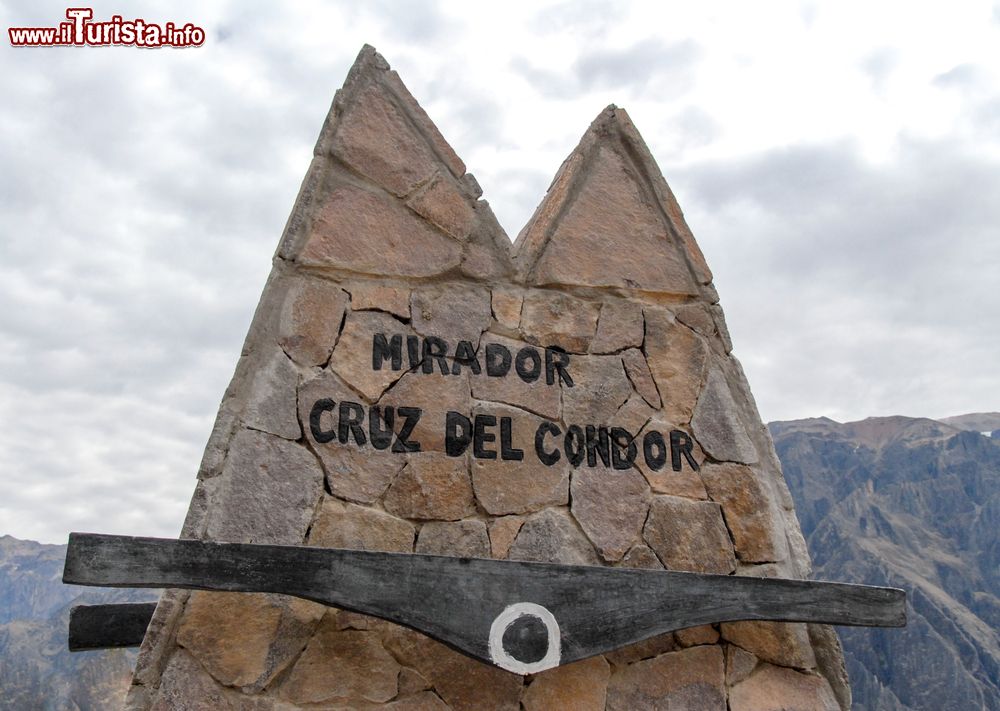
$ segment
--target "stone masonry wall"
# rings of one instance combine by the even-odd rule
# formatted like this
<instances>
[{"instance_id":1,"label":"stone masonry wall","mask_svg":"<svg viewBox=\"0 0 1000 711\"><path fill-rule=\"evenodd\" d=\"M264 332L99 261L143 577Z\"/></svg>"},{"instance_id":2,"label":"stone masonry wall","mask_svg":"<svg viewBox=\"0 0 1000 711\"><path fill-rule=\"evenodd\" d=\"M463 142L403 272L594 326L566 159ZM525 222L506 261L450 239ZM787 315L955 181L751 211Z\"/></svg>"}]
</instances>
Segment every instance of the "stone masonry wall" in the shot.
<instances>
[{"instance_id":1,"label":"stone masonry wall","mask_svg":"<svg viewBox=\"0 0 1000 711\"><path fill-rule=\"evenodd\" d=\"M383 59L366 46L334 100L204 457L182 537L764 576L806 577L810 564L780 468L732 347L709 270L650 154L624 111L611 106L601 113L561 168L541 205L512 248L471 175ZM474 661L418 633L372 618L278 595L169 591L163 596L141 651L127 705L130 709L644 709L840 709L851 704L838 641L831 629L815 625L744 622L690 628L526 678ZM487 425L489 433L459 451L445 437L447 412Z\"/></svg>"}]
</instances>

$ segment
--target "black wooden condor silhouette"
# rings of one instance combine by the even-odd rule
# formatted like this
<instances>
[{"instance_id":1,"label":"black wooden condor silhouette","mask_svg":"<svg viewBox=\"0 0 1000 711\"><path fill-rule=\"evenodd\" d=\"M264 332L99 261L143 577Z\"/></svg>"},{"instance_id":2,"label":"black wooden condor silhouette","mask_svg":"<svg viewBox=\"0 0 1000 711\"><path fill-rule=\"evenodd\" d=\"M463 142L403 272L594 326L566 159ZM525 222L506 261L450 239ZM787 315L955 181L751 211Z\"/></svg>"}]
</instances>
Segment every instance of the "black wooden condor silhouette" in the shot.
<instances>
[{"instance_id":1,"label":"black wooden condor silhouette","mask_svg":"<svg viewBox=\"0 0 1000 711\"><path fill-rule=\"evenodd\" d=\"M740 620L767 620L863 626L905 626L905 592L897 589L824 582L520 562L290 546L225 543L71 533L63 578L64 583L117 587L165 587L229 591L282 593L382 618L416 629L470 656L519 674L528 674L609 651L666 632L709 623ZM78 612L77 648L94 647L89 635L121 640L94 621L104 616ZM152 614L149 606L122 617L135 626L136 618Z\"/></svg>"}]
</instances>

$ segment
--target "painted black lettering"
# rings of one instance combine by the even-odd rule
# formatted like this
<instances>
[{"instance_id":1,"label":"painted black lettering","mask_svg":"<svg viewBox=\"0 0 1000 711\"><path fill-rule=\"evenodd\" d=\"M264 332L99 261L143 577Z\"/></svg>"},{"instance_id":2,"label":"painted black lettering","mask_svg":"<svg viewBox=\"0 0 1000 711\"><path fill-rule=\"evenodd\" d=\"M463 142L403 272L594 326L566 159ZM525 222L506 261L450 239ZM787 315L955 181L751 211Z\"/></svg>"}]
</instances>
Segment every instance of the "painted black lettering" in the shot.
<instances>
[{"instance_id":1,"label":"painted black lettering","mask_svg":"<svg viewBox=\"0 0 1000 711\"><path fill-rule=\"evenodd\" d=\"M462 366L469 367L473 373L477 375L481 373L481 368L471 343L466 340L462 340L457 344L454 358L454 362L451 371L453 375L459 374Z\"/></svg>"},{"instance_id":2,"label":"painted black lettering","mask_svg":"<svg viewBox=\"0 0 1000 711\"><path fill-rule=\"evenodd\" d=\"M533 382L540 377L542 364L541 357L536 349L530 346L526 346L518 351L515 361L515 368L519 376L527 383Z\"/></svg>"},{"instance_id":3,"label":"painted black lettering","mask_svg":"<svg viewBox=\"0 0 1000 711\"><path fill-rule=\"evenodd\" d=\"M570 425L564 439L564 450L569 461L573 467L576 467L582 462L585 455L584 436L583 430L577 425Z\"/></svg>"},{"instance_id":4,"label":"painted black lettering","mask_svg":"<svg viewBox=\"0 0 1000 711\"><path fill-rule=\"evenodd\" d=\"M392 447L392 452L400 453L409 452L417 452L421 451L421 447L420 442L410 441L409 438L420 419L422 412L421 408L409 407L399 407L396 411L400 416L404 418Z\"/></svg>"},{"instance_id":5,"label":"painted black lettering","mask_svg":"<svg viewBox=\"0 0 1000 711\"><path fill-rule=\"evenodd\" d=\"M545 348L546 368L546 384L551 385L556 384L557 379L568 387L573 387L574 383L567 369L570 359L570 355L562 351L551 348Z\"/></svg>"},{"instance_id":6,"label":"painted black lettering","mask_svg":"<svg viewBox=\"0 0 1000 711\"><path fill-rule=\"evenodd\" d=\"M336 437L336 433L332 428L328 430L322 429L321 419L324 412L332 412L336 406L335 400L324 398L316 401L311 409L309 418L310 430L314 439L318 443L327 443L331 441Z\"/></svg>"},{"instance_id":7,"label":"painted black lettering","mask_svg":"<svg viewBox=\"0 0 1000 711\"><path fill-rule=\"evenodd\" d=\"M393 335L387 342L385 334L379 333L373 334L372 361L372 366L373 370L377 371L382 369L383 360L390 359L392 370L396 371L401 369L402 365L402 336L398 334Z\"/></svg>"},{"instance_id":8,"label":"painted black lettering","mask_svg":"<svg viewBox=\"0 0 1000 711\"><path fill-rule=\"evenodd\" d=\"M659 471L665 465L667 454L667 449L665 441L662 434L654 430L647 432L643 439L643 450L645 462L650 469L654 471Z\"/></svg>"},{"instance_id":9,"label":"painted black lettering","mask_svg":"<svg viewBox=\"0 0 1000 711\"><path fill-rule=\"evenodd\" d=\"M407 351L409 367L410 370L414 370L422 361L420 340L418 336L408 335L407 338Z\"/></svg>"},{"instance_id":10,"label":"painted black lettering","mask_svg":"<svg viewBox=\"0 0 1000 711\"><path fill-rule=\"evenodd\" d=\"M446 415L446 428L445 451L448 456L456 457L461 455L465 452L472 440L472 424L468 417L453 411L448 411Z\"/></svg>"},{"instance_id":11,"label":"painted black lettering","mask_svg":"<svg viewBox=\"0 0 1000 711\"><path fill-rule=\"evenodd\" d=\"M503 377L508 373L511 365L512 357L510 351L503 345L494 343L486 344L485 354L486 364L486 371L489 376L496 377Z\"/></svg>"},{"instance_id":12,"label":"painted black lettering","mask_svg":"<svg viewBox=\"0 0 1000 711\"><path fill-rule=\"evenodd\" d=\"M587 463L591 468L597 465L597 456L599 455L605 467L610 465L610 451L609 434L607 428L602 426L598 428L592 425L587 425L585 441Z\"/></svg>"},{"instance_id":13,"label":"painted black lettering","mask_svg":"<svg viewBox=\"0 0 1000 711\"><path fill-rule=\"evenodd\" d=\"M392 441L394 417L394 409L390 406L384 407L384 414L383 407L375 405L370 408L369 413L369 438L374 448L378 450L384 450L389 447Z\"/></svg>"},{"instance_id":14,"label":"painted black lettering","mask_svg":"<svg viewBox=\"0 0 1000 711\"><path fill-rule=\"evenodd\" d=\"M612 467L617 470L622 470L630 468L635 460L637 452L637 448L632 436L627 430L619 427L611 427L612 453Z\"/></svg>"},{"instance_id":15,"label":"painted black lettering","mask_svg":"<svg viewBox=\"0 0 1000 711\"><path fill-rule=\"evenodd\" d=\"M352 434L358 446L365 446L367 439L364 430L361 425L364 420L364 408L358 403L347 401L342 401L339 406L338 438L341 444L346 444L349 440L349 436Z\"/></svg>"},{"instance_id":16,"label":"painted black lettering","mask_svg":"<svg viewBox=\"0 0 1000 711\"><path fill-rule=\"evenodd\" d=\"M422 367L423 373L428 374L432 373L434 369L434 362L437 362L442 374L446 375L451 374L446 357L447 351L447 344L440 338L433 336L424 338L422 355L423 359Z\"/></svg>"},{"instance_id":17,"label":"painted black lettering","mask_svg":"<svg viewBox=\"0 0 1000 711\"><path fill-rule=\"evenodd\" d=\"M524 459L523 450L512 446L512 417L500 417L500 424L501 459L507 461L520 461Z\"/></svg>"},{"instance_id":18,"label":"painted black lettering","mask_svg":"<svg viewBox=\"0 0 1000 711\"><path fill-rule=\"evenodd\" d=\"M699 471L699 466L693 456L693 441L685 432L678 430L671 430L670 435L671 463L673 471L681 471L682 466L681 459L682 454L690 466L694 471Z\"/></svg>"},{"instance_id":19,"label":"painted black lettering","mask_svg":"<svg viewBox=\"0 0 1000 711\"><path fill-rule=\"evenodd\" d=\"M497 421L494 415L479 414L474 417L473 436L473 457L480 459L497 459L497 451L486 449L484 444L496 441L496 434L486 431L486 427L495 427Z\"/></svg>"},{"instance_id":20,"label":"painted black lettering","mask_svg":"<svg viewBox=\"0 0 1000 711\"><path fill-rule=\"evenodd\" d=\"M536 431L534 440L535 444L535 452L540 462L547 466L551 466L562 457L558 449L547 451L544 445L544 438L548 433L557 438L561 433L560 428L552 422L544 421L538 427Z\"/></svg>"}]
</instances>

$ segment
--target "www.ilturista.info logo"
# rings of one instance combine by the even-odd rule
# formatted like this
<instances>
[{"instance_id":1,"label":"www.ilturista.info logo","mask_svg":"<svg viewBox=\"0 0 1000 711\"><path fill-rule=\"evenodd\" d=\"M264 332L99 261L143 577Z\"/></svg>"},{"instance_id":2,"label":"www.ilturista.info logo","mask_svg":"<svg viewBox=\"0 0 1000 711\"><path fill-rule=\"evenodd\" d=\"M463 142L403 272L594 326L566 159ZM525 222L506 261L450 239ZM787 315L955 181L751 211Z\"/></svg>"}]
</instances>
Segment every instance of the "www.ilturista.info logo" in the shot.
<instances>
[{"instance_id":1,"label":"www.ilturista.info logo","mask_svg":"<svg viewBox=\"0 0 1000 711\"><path fill-rule=\"evenodd\" d=\"M171 47L180 48L201 46L205 40L205 30L188 22L182 26L171 22L160 24L148 22L141 18L126 21L119 15L114 15L109 21L93 22L93 8L68 8L65 13L68 20L55 27L13 27L8 29L9 38L12 46L131 46L149 48Z\"/></svg>"}]
</instances>

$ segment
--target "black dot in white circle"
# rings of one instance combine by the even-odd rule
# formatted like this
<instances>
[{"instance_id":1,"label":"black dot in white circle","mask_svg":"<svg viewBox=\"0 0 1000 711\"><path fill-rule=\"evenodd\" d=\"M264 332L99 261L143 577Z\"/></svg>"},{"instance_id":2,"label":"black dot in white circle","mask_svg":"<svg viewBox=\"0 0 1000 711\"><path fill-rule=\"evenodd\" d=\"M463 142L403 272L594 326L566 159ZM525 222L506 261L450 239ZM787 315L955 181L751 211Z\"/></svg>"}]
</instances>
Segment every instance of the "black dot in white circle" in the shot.
<instances>
[{"instance_id":1,"label":"black dot in white circle","mask_svg":"<svg viewBox=\"0 0 1000 711\"><path fill-rule=\"evenodd\" d=\"M526 664L538 662L544 658L549 647L548 630L544 622L534 615L526 614L519 617L510 624L503 633L502 642L504 650L514 659Z\"/></svg>"}]
</instances>

